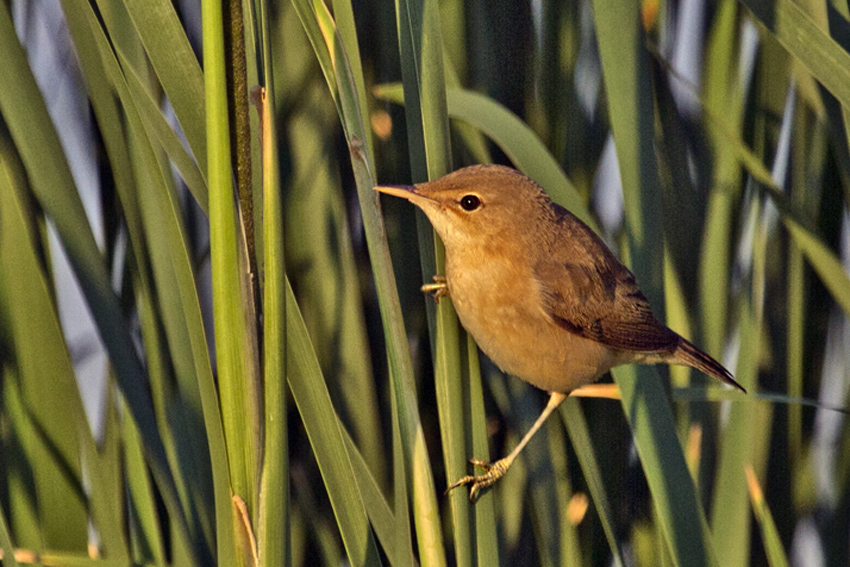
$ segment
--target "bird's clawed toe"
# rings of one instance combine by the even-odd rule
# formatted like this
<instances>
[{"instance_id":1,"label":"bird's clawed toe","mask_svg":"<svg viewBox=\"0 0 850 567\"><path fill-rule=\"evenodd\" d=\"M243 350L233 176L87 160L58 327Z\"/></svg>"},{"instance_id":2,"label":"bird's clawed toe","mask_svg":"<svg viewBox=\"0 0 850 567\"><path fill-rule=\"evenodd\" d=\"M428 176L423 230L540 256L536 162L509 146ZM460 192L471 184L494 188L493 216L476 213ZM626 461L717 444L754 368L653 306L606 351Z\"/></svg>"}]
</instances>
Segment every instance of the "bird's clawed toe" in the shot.
<instances>
[{"instance_id":1,"label":"bird's clawed toe","mask_svg":"<svg viewBox=\"0 0 850 567\"><path fill-rule=\"evenodd\" d=\"M470 463L487 471L480 475L468 475L463 477L450 486L446 491L446 495L452 490L461 486L467 485L471 485L469 496L470 501L474 503L476 501L480 491L493 485L507 472L508 466L505 459L490 463L475 459L471 459Z\"/></svg>"},{"instance_id":2,"label":"bird's clawed toe","mask_svg":"<svg viewBox=\"0 0 850 567\"><path fill-rule=\"evenodd\" d=\"M426 284L422 285L420 289L424 293L431 294L435 301L438 302L441 297L449 297L449 292L445 276L437 275L433 276L434 283Z\"/></svg>"}]
</instances>

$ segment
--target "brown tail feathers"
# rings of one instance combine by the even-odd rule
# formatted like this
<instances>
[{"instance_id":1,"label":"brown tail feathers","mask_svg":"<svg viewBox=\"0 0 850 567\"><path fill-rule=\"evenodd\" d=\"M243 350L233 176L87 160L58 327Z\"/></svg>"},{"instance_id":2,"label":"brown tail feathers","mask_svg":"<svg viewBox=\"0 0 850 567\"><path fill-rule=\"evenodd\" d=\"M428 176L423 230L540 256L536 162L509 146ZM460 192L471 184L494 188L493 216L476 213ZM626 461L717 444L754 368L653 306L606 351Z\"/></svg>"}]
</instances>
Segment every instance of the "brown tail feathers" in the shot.
<instances>
[{"instance_id":1,"label":"brown tail feathers","mask_svg":"<svg viewBox=\"0 0 850 567\"><path fill-rule=\"evenodd\" d=\"M745 393L747 392L739 383L735 381L731 373L713 358L695 346L685 339L680 337L679 344L672 355L683 363L692 367L708 375L715 377Z\"/></svg>"}]
</instances>

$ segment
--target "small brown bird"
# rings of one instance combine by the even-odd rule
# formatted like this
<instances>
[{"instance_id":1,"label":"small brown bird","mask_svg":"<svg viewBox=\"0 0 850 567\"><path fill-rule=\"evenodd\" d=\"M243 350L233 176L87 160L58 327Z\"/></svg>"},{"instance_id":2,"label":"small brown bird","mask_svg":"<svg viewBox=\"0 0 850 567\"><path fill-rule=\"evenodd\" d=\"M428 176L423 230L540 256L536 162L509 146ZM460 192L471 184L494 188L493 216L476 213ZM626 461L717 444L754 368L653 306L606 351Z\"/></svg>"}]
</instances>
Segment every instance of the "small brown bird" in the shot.
<instances>
[{"instance_id":1,"label":"small brown bird","mask_svg":"<svg viewBox=\"0 0 850 567\"><path fill-rule=\"evenodd\" d=\"M431 182L410 186L378 186L375 190L407 199L424 211L446 247L445 277L435 276L435 282L421 288L437 297L449 296L461 322L487 356L502 370L551 393L549 403L530 430L508 456L492 464L471 460L486 471L483 475L461 477L449 490L471 483L470 499L502 477L530 439L572 390L595 381L616 365L635 363L689 365L745 392L721 364L655 319L647 300L637 286L634 276L587 225L561 206L553 203L539 185L519 172L503 166L481 165L464 168Z\"/></svg>"}]
</instances>

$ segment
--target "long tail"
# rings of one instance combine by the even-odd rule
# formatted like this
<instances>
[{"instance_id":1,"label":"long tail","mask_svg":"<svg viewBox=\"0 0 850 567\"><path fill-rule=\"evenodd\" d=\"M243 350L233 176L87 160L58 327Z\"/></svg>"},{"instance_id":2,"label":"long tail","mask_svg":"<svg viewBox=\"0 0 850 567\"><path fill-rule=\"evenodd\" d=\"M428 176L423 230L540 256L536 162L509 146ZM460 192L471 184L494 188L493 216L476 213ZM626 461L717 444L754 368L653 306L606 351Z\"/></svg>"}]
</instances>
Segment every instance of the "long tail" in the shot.
<instances>
[{"instance_id":1,"label":"long tail","mask_svg":"<svg viewBox=\"0 0 850 567\"><path fill-rule=\"evenodd\" d=\"M715 377L745 393L747 392L739 383L735 381L731 373L712 357L701 350L685 339L680 337L679 344L673 353L673 358L678 359L682 363L692 367L708 375Z\"/></svg>"}]
</instances>

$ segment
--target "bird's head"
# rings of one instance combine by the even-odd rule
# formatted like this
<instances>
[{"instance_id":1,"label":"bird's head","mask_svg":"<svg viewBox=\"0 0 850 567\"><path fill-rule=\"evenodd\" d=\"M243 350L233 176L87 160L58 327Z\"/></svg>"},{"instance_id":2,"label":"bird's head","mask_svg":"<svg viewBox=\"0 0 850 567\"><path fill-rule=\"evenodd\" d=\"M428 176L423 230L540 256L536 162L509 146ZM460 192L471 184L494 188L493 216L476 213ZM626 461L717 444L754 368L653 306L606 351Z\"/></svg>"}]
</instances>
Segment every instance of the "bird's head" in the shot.
<instances>
[{"instance_id":1,"label":"bird's head","mask_svg":"<svg viewBox=\"0 0 850 567\"><path fill-rule=\"evenodd\" d=\"M511 168L495 165L478 165L464 168L433 181L412 186L375 186L377 191L409 200L423 211L447 247L466 246L490 242L493 238L510 236L509 240L519 240L522 227L534 223L548 207L549 199L540 187L526 176Z\"/></svg>"}]
</instances>

